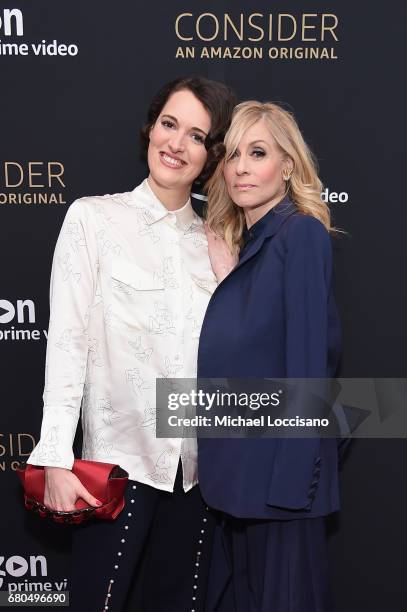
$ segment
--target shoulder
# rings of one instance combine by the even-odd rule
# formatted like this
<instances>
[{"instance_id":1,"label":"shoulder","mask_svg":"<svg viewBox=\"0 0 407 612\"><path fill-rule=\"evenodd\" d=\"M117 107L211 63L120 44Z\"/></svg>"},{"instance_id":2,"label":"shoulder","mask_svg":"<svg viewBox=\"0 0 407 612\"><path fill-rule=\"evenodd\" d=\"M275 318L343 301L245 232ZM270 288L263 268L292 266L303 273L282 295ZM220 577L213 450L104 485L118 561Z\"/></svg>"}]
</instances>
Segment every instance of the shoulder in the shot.
<instances>
[{"instance_id":1,"label":"shoulder","mask_svg":"<svg viewBox=\"0 0 407 612\"><path fill-rule=\"evenodd\" d=\"M122 192L124 193L109 194L90 196L85 196L74 200L67 210L66 217L68 219L76 219L83 222L91 220L95 214L104 214L108 212L112 214L119 207L127 206L131 199L133 192Z\"/></svg>"},{"instance_id":2,"label":"shoulder","mask_svg":"<svg viewBox=\"0 0 407 612\"><path fill-rule=\"evenodd\" d=\"M323 223L316 218L296 211L287 221L286 225L286 235L296 235L294 236L304 235L318 239L324 240L329 238L329 234Z\"/></svg>"},{"instance_id":3,"label":"shoulder","mask_svg":"<svg viewBox=\"0 0 407 612\"><path fill-rule=\"evenodd\" d=\"M284 226L284 239L287 247L289 248L295 245L302 244L318 246L323 249L329 249L331 245L330 237L329 233L321 221L312 216L302 214L298 212L290 216Z\"/></svg>"},{"instance_id":4,"label":"shoulder","mask_svg":"<svg viewBox=\"0 0 407 612\"><path fill-rule=\"evenodd\" d=\"M295 212L287 221L285 225L282 239L283 251L283 257L288 261L303 268L305 266L310 272L317 269L321 263L329 269L332 265L332 247L330 235L326 228L319 220L314 217Z\"/></svg>"}]
</instances>

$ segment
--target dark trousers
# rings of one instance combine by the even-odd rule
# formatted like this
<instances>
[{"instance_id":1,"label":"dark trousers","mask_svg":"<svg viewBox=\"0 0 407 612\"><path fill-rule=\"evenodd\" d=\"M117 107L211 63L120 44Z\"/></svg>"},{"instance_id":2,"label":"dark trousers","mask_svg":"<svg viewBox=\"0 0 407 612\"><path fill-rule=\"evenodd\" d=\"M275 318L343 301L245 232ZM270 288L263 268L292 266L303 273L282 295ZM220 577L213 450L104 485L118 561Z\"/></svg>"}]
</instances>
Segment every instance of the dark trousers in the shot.
<instances>
[{"instance_id":1,"label":"dark trousers","mask_svg":"<svg viewBox=\"0 0 407 612\"><path fill-rule=\"evenodd\" d=\"M205 612L332 612L329 584L325 522L323 518L282 521L272 521L237 519L225 514L219 514L214 534L212 560Z\"/></svg>"},{"instance_id":2,"label":"dark trousers","mask_svg":"<svg viewBox=\"0 0 407 612\"><path fill-rule=\"evenodd\" d=\"M203 612L211 548L214 521L202 499L197 485L186 494L182 488L182 472L179 468L174 493L163 492L146 485L130 481L126 493L126 506L114 522L96 521L75 527L73 533L70 611L75 612L178 612Z\"/></svg>"}]
</instances>

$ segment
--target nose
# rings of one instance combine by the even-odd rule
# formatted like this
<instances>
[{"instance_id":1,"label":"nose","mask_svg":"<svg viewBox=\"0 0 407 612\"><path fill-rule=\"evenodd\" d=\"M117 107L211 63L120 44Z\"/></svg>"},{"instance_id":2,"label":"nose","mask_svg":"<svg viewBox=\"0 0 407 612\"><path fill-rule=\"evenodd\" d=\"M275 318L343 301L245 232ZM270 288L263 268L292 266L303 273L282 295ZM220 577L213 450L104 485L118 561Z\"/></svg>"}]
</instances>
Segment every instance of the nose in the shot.
<instances>
[{"instance_id":1,"label":"nose","mask_svg":"<svg viewBox=\"0 0 407 612\"><path fill-rule=\"evenodd\" d=\"M184 151L185 147L185 134L180 130L178 130L172 134L170 139L168 143L169 147L173 153L180 152Z\"/></svg>"},{"instance_id":2,"label":"nose","mask_svg":"<svg viewBox=\"0 0 407 612\"><path fill-rule=\"evenodd\" d=\"M245 156L244 155L240 155L237 160L236 167L235 165L236 174L241 175L245 174L248 172L247 165L247 161Z\"/></svg>"}]
</instances>

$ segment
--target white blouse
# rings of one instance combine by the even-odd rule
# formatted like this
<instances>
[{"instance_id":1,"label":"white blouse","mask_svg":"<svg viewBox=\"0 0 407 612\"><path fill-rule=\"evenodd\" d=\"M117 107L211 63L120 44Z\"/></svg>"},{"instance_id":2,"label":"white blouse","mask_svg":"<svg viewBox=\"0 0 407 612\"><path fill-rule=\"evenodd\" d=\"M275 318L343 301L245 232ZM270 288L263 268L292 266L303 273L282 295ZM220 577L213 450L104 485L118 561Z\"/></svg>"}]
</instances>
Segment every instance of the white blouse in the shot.
<instances>
[{"instance_id":1,"label":"white blouse","mask_svg":"<svg viewBox=\"0 0 407 612\"><path fill-rule=\"evenodd\" d=\"M55 250L50 285L50 317L46 359L43 420L40 440L28 460L30 464L71 468L74 460L72 446L82 404L83 458L118 464L128 471L130 478L163 490L172 492L180 456L182 461L184 490L189 490L197 483L196 439L159 439L155 437L155 380L160 377L195 378L199 335L206 308L217 283L209 261L207 242L202 220L193 211L190 200L179 210L171 212L157 199L146 180L131 192L78 199L68 209Z\"/></svg>"}]
</instances>

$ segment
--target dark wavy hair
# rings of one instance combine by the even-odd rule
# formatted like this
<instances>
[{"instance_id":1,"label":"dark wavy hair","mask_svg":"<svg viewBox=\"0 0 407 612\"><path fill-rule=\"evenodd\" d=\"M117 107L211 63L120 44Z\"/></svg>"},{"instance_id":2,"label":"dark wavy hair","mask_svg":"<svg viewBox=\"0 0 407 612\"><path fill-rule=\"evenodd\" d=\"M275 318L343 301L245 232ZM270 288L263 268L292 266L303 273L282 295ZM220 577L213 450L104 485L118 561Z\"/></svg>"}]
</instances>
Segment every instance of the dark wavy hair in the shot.
<instances>
[{"instance_id":1,"label":"dark wavy hair","mask_svg":"<svg viewBox=\"0 0 407 612\"><path fill-rule=\"evenodd\" d=\"M205 140L205 147L208 153L205 165L200 175L195 179L194 184L203 185L212 175L219 161L224 155L223 139L230 124L233 108L237 103L237 99L233 91L225 84L202 77L182 77L171 81L164 85L153 98L147 113L147 120L140 133L141 149L141 156L143 161L147 161L147 153L149 142L149 134L169 98L173 93L183 90L189 90L200 101L211 117L211 127L208 135Z\"/></svg>"}]
</instances>

